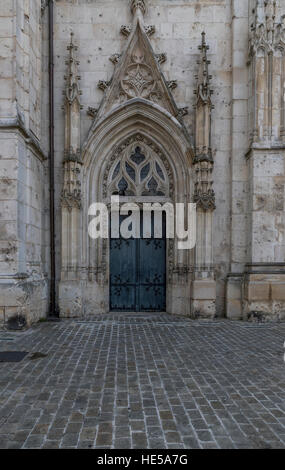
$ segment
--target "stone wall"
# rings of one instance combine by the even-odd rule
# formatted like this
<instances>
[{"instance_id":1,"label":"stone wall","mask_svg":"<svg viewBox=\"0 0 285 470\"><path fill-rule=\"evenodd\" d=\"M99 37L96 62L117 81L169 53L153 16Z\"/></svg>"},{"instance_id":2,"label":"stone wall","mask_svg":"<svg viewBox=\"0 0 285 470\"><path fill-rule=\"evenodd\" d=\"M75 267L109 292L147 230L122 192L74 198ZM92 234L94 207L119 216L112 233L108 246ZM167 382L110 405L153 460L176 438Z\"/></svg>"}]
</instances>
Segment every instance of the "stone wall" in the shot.
<instances>
[{"instance_id":1,"label":"stone wall","mask_svg":"<svg viewBox=\"0 0 285 470\"><path fill-rule=\"evenodd\" d=\"M211 146L214 163L213 172L216 208L213 214L213 258L216 280L216 314L234 319L254 319L264 313L266 318L282 318L284 310L285 225L284 212L285 145L284 141L285 105L281 98L284 87L284 49L277 47L272 63L272 93L263 87L271 82L262 75L265 69L260 50L254 52L254 35L263 21L270 21L275 2L259 2L259 11L253 11L258 3L254 0L148 0L144 21L156 29L150 40L155 53L166 53L168 59L160 65L166 80L177 80L177 87L171 91L178 107L188 107L188 114L182 119L195 145L195 91L201 33L205 30L209 51L213 109ZM0 320L23 312L29 323L46 314L49 270L47 156L48 144L48 63L47 8L41 16L41 0L3 0L0 5L0 65L2 73L0 80L0 150L1 206L0 257ZM94 118L88 110L99 108L104 93L97 87L100 80L109 82L114 72L114 63L108 59L115 53L122 53L128 38L120 32L121 26L133 23L129 0L54 0L55 132L56 265L58 282L61 274L61 194L63 187L63 164L65 144L65 114L63 110L67 52L71 31L78 47L77 56L79 60L81 118L80 137L81 147L85 142ZM277 0L274 31L285 12L285 0ZM270 121L271 131L264 136L263 131ZM76 293L73 314L77 313L78 297ZM201 298L207 301L207 293L202 289ZM99 309L103 301L100 296L97 303ZM72 292L72 286L63 288Z\"/></svg>"},{"instance_id":2,"label":"stone wall","mask_svg":"<svg viewBox=\"0 0 285 470\"><path fill-rule=\"evenodd\" d=\"M194 140L195 97L193 93L196 86L197 61L199 57L198 47L201 42L201 32L206 31L206 40L210 47L208 57L211 61L210 70L214 92L212 99L215 107L213 113L212 146L215 163L213 180L216 194L217 206L214 216L214 261L216 265L218 282L217 303L217 311L219 315L224 315L225 278L229 270L230 252L230 192L231 112L232 89L231 32L232 13L230 0L202 1L155 0L147 2L147 11L144 17L145 24L155 25L155 32L151 37L151 44L156 53L165 52L168 60L160 66L167 80L177 80L178 86L173 92L173 97L179 107L189 106L189 114L184 117L184 122ZM104 94L97 86L99 80L110 80L114 71L114 66L109 59L112 54L123 52L127 39L120 32L121 25L128 25L133 22L128 0L76 1L59 0L55 2L55 40L56 128L57 219L58 235L61 222L60 193L62 189L62 167L64 143L64 114L61 108L63 103L62 92L65 86L64 77L66 70L65 60L67 56L66 46L69 44L70 32L74 31L74 40L78 46L77 56L80 60L79 71L81 77L80 86L82 91L81 102L83 109L81 113L81 143L83 143L93 119L87 114L88 106L98 108ZM57 266L60 266L60 240L58 236Z\"/></svg>"},{"instance_id":3,"label":"stone wall","mask_svg":"<svg viewBox=\"0 0 285 470\"><path fill-rule=\"evenodd\" d=\"M48 237L46 220L47 216L48 193L46 186L46 154L41 145L41 54L41 0L28 0L22 1L4 0L0 6L0 24L1 44L0 65L1 71L0 90L0 211L1 215L0 246L0 324L28 325L46 315L48 294L47 263Z\"/></svg>"}]
</instances>

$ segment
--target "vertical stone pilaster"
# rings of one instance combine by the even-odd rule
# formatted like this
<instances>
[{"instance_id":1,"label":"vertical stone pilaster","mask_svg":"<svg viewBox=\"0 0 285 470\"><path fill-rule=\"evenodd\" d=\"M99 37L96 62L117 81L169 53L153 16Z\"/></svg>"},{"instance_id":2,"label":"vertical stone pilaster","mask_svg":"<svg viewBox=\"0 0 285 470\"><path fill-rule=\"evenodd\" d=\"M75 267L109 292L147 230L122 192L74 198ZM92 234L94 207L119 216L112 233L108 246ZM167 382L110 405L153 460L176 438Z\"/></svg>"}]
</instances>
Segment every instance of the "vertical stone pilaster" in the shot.
<instances>
[{"instance_id":1,"label":"vertical stone pilaster","mask_svg":"<svg viewBox=\"0 0 285 470\"><path fill-rule=\"evenodd\" d=\"M48 308L48 267L45 251L47 246L45 234L47 225L43 215L45 207L46 187L45 169L47 156L42 146L41 135L41 113L42 105L41 82L42 50L42 38L40 20L41 15L40 0L28 1L8 0L0 3L0 22L1 26L0 65L1 72L0 85L0 216L1 220L0 237L0 309L2 313L2 320L0 314L0 325L4 322L7 327L21 327L32 324L45 316Z\"/></svg>"},{"instance_id":2,"label":"vertical stone pilaster","mask_svg":"<svg viewBox=\"0 0 285 470\"><path fill-rule=\"evenodd\" d=\"M233 319L240 319L242 316L242 283L244 268L246 262L247 242L247 233L249 230L247 218L248 184L247 168L245 160L245 154L248 149L248 96L255 96L248 89L248 18L250 6L248 0L233 0L232 5L232 21L231 25L232 35L232 64L231 117L231 149L229 154L230 168L231 191L230 208L230 255L229 272L227 277L226 292L226 317Z\"/></svg>"},{"instance_id":3,"label":"vertical stone pilaster","mask_svg":"<svg viewBox=\"0 0 285 470\"><path fill-rule=\"evenodd\" d=\"M216 287L213 263L213 212L215 208L215 198L212 175L213 167L213 161L211 147L211 112L213 107L211 97L213 92L210 85L211 76L208 69L210 62L207 58L207 51L210 47L206 45L205 37L205 33L202 33L202 42L199 48L200 52L199 69L197 77L197 89L194 91L197 97L196 104L196 130L194 168L195 176L195 180L194 201L197 205L197 235L194 278L192 293L192 310L194 316L209 317L213 317L216 312L215 299L216 301Z\"/></svg>"},{"instance_id":4,"label":"vertical stone pilaster","mask_svg":"<svg viewBox=\"0 0 285 470\"><path fill-rule=\"evenodd\" d=\"M73 42L73 33L71 33L71 39L68 47L69 57L66 62L67 67L66 84L64 92L64 103L63 108L65 112L65 145L63 165L64 167L64 177L63 188L61 197L62 211L62 235L61 240L62 244L61 251L62 260L61 267L60 300L61 311L66 315L70 316L80 314L82 309L79 277L79 268L81 264L81 169L82 165L80 149L80 109L81 111L80 98L81 92L79 87L78 62L75 57L75 53L77 49ZM64 284L64 281L69 281L68 286ZM74 286L70 283L70 281L74 281Z\"/></svg>"},{"instance_id":5,"label":"vertical stone pilaster","mask_svg":"<svg viewBox=\"0 0 285 470\"><path fill-rule=\"evenodd\" d=\"M277 18L277 2L273 0L268 1L258 0L256 4L254 21L251 30L249 54L249 63L251 71L253 100L251 104L251 133L250 146L247 156L249 175L249 214L248 253L244 276L243 318L253 318L256 314L259 318L276 319L285 318L285 302L280 293L285 290L285 251L284 232L285 228L284 213L285 161L284 128L284 73L285 31L284 18Z\"/></svg>"},{"instance_id":6,"label":"vertical stone pilaster","mask_svg":"<svg viewBox=\"0 0 285 470\"><path fill-rule=\"evenodd\" d=\"M277 21L276 14L276 0L267 1L261 0L257 0L256 4L254 21L251 26L251 30L249 48L249 61L251 72L251 89L253 97L250 110L251 118L251 143L277 142L281 142L284 134L284 97L282 91L282 80L284 80L284 66L285 30L284 17Z\"/></svg>"}]
</instances>

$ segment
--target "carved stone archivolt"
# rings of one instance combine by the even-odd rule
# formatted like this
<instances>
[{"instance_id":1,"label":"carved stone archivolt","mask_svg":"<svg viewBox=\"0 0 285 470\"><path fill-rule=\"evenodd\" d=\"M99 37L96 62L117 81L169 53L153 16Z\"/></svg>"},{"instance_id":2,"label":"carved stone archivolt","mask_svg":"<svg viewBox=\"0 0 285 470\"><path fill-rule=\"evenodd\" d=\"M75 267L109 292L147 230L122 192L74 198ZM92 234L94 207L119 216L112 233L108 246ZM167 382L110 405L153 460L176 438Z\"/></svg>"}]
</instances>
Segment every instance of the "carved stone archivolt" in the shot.
<instances>
[{"instance_id":1,"label":"carved stone archivolt","mask_svg":"<svg viewBox=\"0 0 285 470\"><path fill-rule=\"evenodd\" d=\"M153 196L169 197L172 200L174 196L174 189L173 174L171 168L167 159L159 147L146 137L140 134L137 134L123 141L113 152L105 169L103 177L103 196L106 200L113 194L118 194L124 196L150 196L150 202ZM97 275L97 281L102 281L105 285L108 281L107 258L108 240L101 240L102 252L100 259L100 270L92 273ZM171 282L174 270L174 254L175 248L173 239L169 239L167 244L168 274L168 280Z\"/></svg>"}]
</instances>

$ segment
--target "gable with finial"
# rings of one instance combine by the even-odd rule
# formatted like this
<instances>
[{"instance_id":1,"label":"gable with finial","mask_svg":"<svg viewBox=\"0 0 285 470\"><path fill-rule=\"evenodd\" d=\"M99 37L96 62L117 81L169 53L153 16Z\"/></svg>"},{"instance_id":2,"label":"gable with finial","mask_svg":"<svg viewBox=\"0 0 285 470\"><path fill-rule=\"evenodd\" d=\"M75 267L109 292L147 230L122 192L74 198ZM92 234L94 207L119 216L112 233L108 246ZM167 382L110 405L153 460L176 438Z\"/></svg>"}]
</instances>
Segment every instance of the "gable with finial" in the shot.
<instances>
[{"instance_id":1,"label":"gable with finial","mask_svg":"<svg viewBox=\"0 0 285 470\"><path fill-rule=\"evenodd\" d=\"M119 105L132 99L137 98L148 100L159 105L175 117L179 117L179 110L176 105L171 93L170 88L161 71L157 57L152 48L144 23L143 16L145 12L145 2L142 0L133 0L131 3L131 10L134 16L132 28L124 51L115 63L115 69L113 77L106 87L104 96L96 117L97 120Z\"/></svg>"}]
</instances>

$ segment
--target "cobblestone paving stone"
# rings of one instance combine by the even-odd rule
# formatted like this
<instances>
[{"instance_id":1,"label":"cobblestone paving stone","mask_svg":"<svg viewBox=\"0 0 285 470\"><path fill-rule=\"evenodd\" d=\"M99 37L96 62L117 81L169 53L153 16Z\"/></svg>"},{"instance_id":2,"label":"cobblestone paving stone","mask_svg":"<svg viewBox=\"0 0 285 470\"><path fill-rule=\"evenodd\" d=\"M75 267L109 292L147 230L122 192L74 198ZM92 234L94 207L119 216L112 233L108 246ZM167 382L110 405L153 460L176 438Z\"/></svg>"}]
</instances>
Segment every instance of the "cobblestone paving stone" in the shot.
<instances>
[{"instance_id":1,"label":"cobblestone paving stone","mask_svg":"<svg viewBox=\"0 0 285 470\"><path fill-rule=\"evenodd\" d=\"M93 316L90 320L64 320L58 323L47 322L39 324L24 332L0 332L0 351L15 350L44 353L46 357L32 359L30 354L19 363L0 363L0 448L187 448L285 448L285 372L284 355L285 324L260 324L224 321L197 321L165 314L110 314Z\"/></svg>"}]
</instances>

